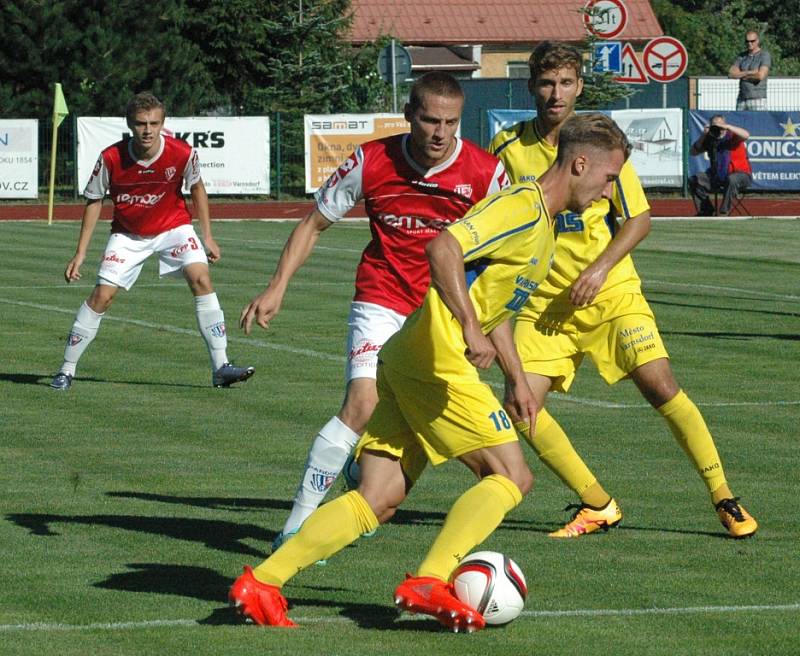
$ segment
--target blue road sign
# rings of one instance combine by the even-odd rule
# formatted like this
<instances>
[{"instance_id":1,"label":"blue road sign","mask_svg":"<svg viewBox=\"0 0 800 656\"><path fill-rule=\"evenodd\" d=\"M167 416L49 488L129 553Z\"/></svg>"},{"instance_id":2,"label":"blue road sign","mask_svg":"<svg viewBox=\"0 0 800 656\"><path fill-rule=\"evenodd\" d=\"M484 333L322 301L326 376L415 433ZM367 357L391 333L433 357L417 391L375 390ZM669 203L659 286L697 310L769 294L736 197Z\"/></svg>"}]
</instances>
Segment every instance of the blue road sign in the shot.
<instances>
[{"instance_id":1,"label":"blue road sign","mask_svg":"<svg viewBox=\"0 0 800 656\"><path fill-rule=\"evenodd\" d=\"M594 49L593 70L596 72L603 72L622 73L622 43L618 41L601 41L594 44Z\"/></svg>"}]
</instances>

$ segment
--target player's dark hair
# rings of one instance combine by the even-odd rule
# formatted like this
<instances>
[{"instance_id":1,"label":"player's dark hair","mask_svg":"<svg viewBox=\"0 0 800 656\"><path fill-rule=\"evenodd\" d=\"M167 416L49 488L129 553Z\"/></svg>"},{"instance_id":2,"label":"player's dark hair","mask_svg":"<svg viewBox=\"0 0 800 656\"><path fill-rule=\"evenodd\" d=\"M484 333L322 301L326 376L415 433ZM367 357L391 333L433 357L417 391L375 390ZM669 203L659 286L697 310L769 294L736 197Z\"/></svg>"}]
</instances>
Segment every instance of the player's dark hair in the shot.
<instances>
[{"instance_id":1,"label":"player's dark hair","mask_svg":"<svg viewBox=\"0 0 800 656\"><path fill-rule=\"evenodd\" d=\"M164 103L151 93L147 92L141 92L132 97L127 104L125 112L126 120L129 124L133 122L137 113L141 111L149 111L155 109L162 109L162 116L166 117L166 112Z\"/></svg>"},{"instance_id":2,"label":"player's dark hair","mask_svg":"<svg viewBox=\"0 0 800 656\"><path fill-rule=\"evenodd\" d=\"M535 80L541 73L566 67L574 69L578 79L582 78L582 71L583 59L580 50L570 45L554 41L543 41L536 46L529 58L528 63L531 79Z\"/></svg>"},{"instance_id":3,"label":"player's dark hair","mask_svg":"<svg viewBox=\"0 0 800 656\"><path fill-rule=\"evenodd\" d=\"M428 94L450 98L464 98L464 93L458 82L452 75L443 72L433 71L425 74L415 81L410 91L408 103L412 112L416 111L422 104L425 95Z\"/></svg>"},{"instance_id":4,"label":"player's dark hair","mask_svg":"<svg viewBox=\"0 0 800 656\"><path fill-rule=\"evenodd\" d=\"M609 152L617 150L622 151L626 160L630 154L631 147L626 136L613 120L604 114L598 112L575 114L567 120L560 129L559 136L558 152L556 162L561 163L568 161L577 156L582 148L589 147Z\"/></svg>"}]
</instances>

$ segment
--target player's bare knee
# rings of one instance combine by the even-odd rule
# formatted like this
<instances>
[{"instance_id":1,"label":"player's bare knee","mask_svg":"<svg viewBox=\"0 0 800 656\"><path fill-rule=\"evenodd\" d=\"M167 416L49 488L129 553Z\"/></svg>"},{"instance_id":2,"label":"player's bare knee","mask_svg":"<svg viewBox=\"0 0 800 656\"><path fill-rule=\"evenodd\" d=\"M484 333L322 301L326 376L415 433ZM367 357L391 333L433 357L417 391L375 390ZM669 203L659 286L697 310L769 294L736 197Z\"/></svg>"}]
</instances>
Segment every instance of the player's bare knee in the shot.
<instances>
[{"instance_id":1,"label":"player's bare knee","mask_svg":"<svg viewBox=\"0 0 800 656\"><path fill-rule=\"evenodd\" d=\"M357 388L352 386L349 389L341 410L338 416L340 420L357 433L362 433L374 410L377 404L378 399L376 390L371 390L362 386Z\"/></svg>"},{"instance_id":2,"label":"player's bare knee","mask_svg":"<svg viewBox=\"0 0 800 656\"><path fill-rule=\"evenodd\" d=\"M99 314L105 313L110 307L116 295L118 288L107 285L97 285L90 296L87 300L87 305L95 312Z\"/></svg>"},{"instance_id":3,"label":"player's bare knee","mask_svg":"<svg viewBox=\"0 0 800 656\"><path fill-rule=\"evenodd\" d=\"M526 465L519 471L514 473L511 479L517 486L523 496L527 495L533 487L534 479L534 475Z\"/></svg>"},{"instance_id":4,"label":"player's bare knee","mask_svg":"<svg viewBox=\"0 0 800 656\"><path fill-rule=\"evenodd\" d=\"M379 489L374 486L366 485L362 482L358 489L359 494L363 497L372 510L379 522L382 524L390 520L394 515L398 507L405 497L405 494L400 494L396 491Z\"/></svg>"}]
</instances>

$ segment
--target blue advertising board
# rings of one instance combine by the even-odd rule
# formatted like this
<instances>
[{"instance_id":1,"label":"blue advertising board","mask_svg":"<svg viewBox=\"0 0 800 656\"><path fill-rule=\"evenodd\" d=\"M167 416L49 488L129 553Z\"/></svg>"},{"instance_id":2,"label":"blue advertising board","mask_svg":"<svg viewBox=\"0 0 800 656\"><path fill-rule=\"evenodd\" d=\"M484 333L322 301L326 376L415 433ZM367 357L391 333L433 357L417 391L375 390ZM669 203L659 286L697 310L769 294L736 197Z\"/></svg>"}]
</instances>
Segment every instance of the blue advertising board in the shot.
<instances>
[{"instance_id":1,"label":"blue advertising board","mask_svg":"<svg viewBox=\"0 0 800 656\"><path fill-rule=\"evenodd\" d=\"M751 189L789 191L800 190L800 112L770 111L736 112L731 111L723 114L726 122L743 128L749 132L750 136L745 145L753 172L753 184ZM710 123L711 117L721 112L693 110L689 112L689 139L692 144L698 139L704 127ZM702 155L689 158L689 177L707 169L709 165L707 155Z\"/></svg>"}]
</instances>

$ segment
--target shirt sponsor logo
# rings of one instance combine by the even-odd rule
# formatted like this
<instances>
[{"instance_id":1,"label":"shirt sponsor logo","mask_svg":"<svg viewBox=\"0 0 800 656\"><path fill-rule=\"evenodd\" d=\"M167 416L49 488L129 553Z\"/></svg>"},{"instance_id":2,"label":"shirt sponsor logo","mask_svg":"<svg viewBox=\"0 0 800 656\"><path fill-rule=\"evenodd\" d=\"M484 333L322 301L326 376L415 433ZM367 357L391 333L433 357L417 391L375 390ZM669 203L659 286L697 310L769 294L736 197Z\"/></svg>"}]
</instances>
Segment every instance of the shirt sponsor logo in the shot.
<instances>
[{"instance_id":1,"label":"shirt sponsor logo","mask_svg":"<svg viewBox=\"0 0 800 656\"><path fill-rule=\"evenodd\" d=\"M378 220L390 226L403 230L415 231L428 230L440 232L446 228L451 222L445 219L421 217L408 215L380 214Z\"/></svg>"},{"instance_id":2,"label":"shirt sponsor logo","mask_svg":"<svg viewBox=\"0 0 800 656\"><path fill-rule=\"evenodd\" d=\"M114 200L115 204L125 204L151 207L157 204L164 196L167 192L163 192L160 194L136 194L120 193Z\"/></svg>"},{"instance_id":3,"label":"shirt sponsor logo","mask_svg":"<svg viewBox=\"0 0 800 656\"><path fill-rule=\"evenodd\" d=\"M468 184L459 184L455 185L454 189L455 193L468 198L472 196L473 190L472 185L467 183Z\"/></svg>"}]
</instances>

